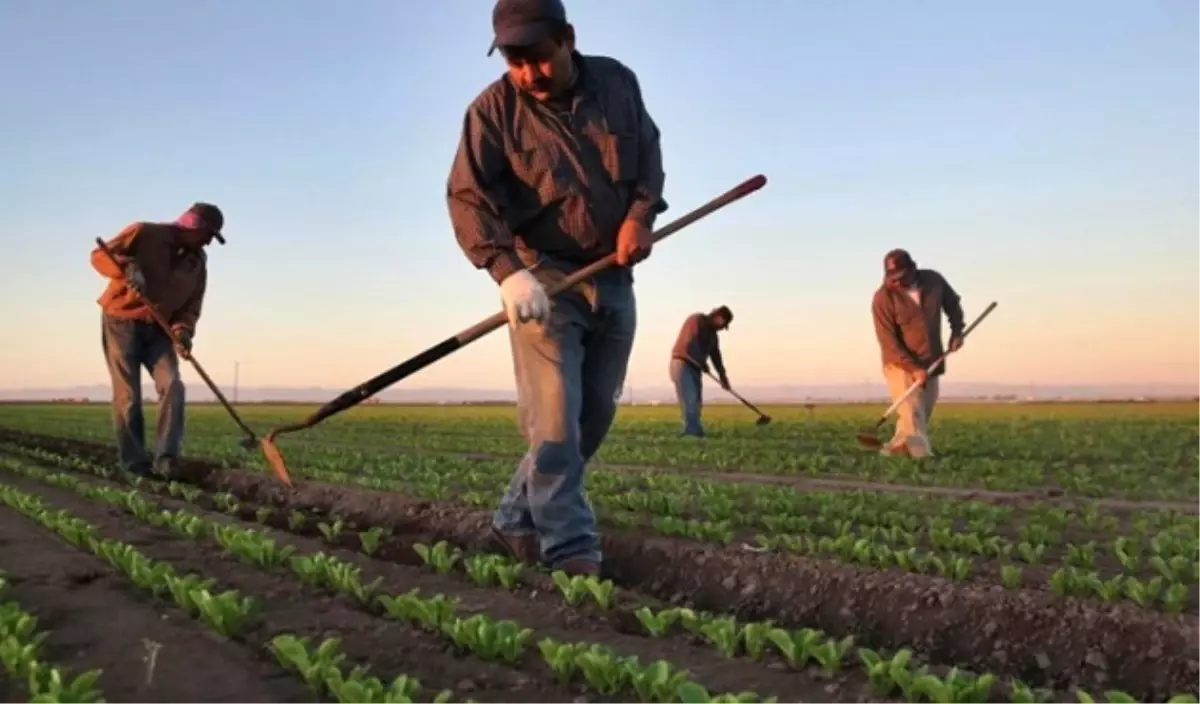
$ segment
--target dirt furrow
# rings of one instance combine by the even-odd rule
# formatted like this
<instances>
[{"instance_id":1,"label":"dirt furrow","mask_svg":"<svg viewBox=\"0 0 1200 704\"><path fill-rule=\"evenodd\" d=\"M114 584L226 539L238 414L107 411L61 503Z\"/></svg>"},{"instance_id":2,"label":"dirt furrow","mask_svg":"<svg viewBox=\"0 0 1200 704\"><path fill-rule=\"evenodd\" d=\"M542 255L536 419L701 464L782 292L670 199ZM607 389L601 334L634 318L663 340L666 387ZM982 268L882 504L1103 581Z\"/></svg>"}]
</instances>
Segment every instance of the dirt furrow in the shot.
<instances>
[{"instance_id":1,"label":"dirt furrow","mask_svg":"<svg viewBox=\"0 0 1200 704\"><path fill-rule=\"evenodd\" d=\"M298 555L324 551L363 568L364 583L382 577L384 593L398 593L418 587L426 597L440 593L460 600L459 615L483 613L494 619L510 619L535 631L537 639L549 637L562 642L603 643L623 655L635 655L645 664L661 659L690 672L692 677L711 691L755 691L761 696L777 696L782 701L862 701L870 695L865 673L853 668L835 677L818 679L795 671L786 671L777 663L757 663L747 659L725 659L712 646L692 644L681 638L655 639L643 636L634 619L619 621L592 607L568 607L555 592L548 579L539 579L539 587L508 592L498 588L476 587L459 575L439 575L423 568L411 545L421 536L404 536L403 545L392 543L380 557L396 559L402 556L406 564L370 558L355 550L336 547L318 538L307 538L180 501L160 496L155 501L165 508L180 508L212 520L267 532L280 544L295 546ZM137 545L149 556L174 562L156 552L175 558L162 544L177 540L165 530L149 529L128 517L96 504L85 518L100 515L156 533L159 542ZM215 554L220 549L210 542L182 543L206 554L204 573L225 582L234 578L228 572L245 569ZM4 480L61 505L71 495L80 498L75 492L3 472ZM345 535L343 542L352 546L357 542L356 534ZM549 679L550 671L536 667L533 673ZM74 506L70 509L82 516L85 508ZM483 683L471 682L466 688L483 687ZM286 523L286 517L278 514L276 521ZM316 599L325 601L329 598L320 594ZM317 532L311 521L308 529ZM109 483L97 478L95 483Z\"/></svg>"},{"instance_id":2,"label":"dirt furrow","mask_svg":"<svg viewBox=\"0 0 1200 704\"><path fill-rule=\"evenodd\" d=\"M4 597L15 600L38 619L38 628L50 633L41 653L50 664L69 667L74 675L95 668L103 670L97 686L110 702L157 701L196 701L200 693L209 702L296 702L315 701L310 691L291 674L265 660L263 653L217 636L179 610L160 603L153 603L101 560L66 543L40 525L4 506L0 511L0 565L11 585ZM14 477L5 473L4 482L18 485Z\"/></svg>"},{"instance_id":3,"label":"dirt furrow","mask_svg":"<svg viewBox=\"0 0 1200 704\"><path fill-rule=\"evenodd\" d=\"M944 664L1019 677L1028 682L1064 689L1077 684L1093 690L1120 688L1142 698L1162 698L1197 688L1199 639L1194 619L1168 616L1132 606L1058 597L1047 593L958 585L936 577L864 569L800 557L753 554L638 533L610 533L604 538L605 572L621 585L672 602L753 619L773 618L780 623L816 627L837 635L855 634L861 643L884 648L911 647ZM203 483L212 490L229 491L243 501L341 516L364 526L383 525L468 546L484 548L488 512L432 502L414 502L397 495L307 482L291 491L267 476L196 463L211 472ZM47 449L62 449L107 462L109 449L87 444L54 442Z\"/></svg>"}]
</instances>

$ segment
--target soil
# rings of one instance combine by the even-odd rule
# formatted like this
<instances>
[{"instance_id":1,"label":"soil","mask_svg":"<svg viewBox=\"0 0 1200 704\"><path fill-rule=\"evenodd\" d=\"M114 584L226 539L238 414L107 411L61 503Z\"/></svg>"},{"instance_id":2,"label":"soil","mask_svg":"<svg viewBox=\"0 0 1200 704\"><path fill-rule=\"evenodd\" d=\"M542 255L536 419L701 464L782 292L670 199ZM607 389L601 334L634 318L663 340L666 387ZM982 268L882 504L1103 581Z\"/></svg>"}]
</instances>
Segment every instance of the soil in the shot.
<instances>
[{"instance_id":1,"label":"soil","mask_svg":"<svg viewBox=\"0 0 1200 704\"><path fill-rule=\"evenodd\" d=\"M0 509L0 564L10 584L2 599L15 601L38 619L38 629L50 632L41 652L47 664L68 668L72 677L94 668L103 670L97 685L108 701L195 701L201 691L206 702L316 702L311 692L295 678L264 660L260 650L235 641L219 638L181 611L147 599L103 561L74 547L33 521L6 507ZM147 643L159 643L153 670L149 672ZM22 691L4 691L4 701L25 701L28 694Z\"/></svg>"},{"instance_id":2,"label":"soil","mask_svg":"<svg viewBox=\"0 0 1200 704\"><path fill-rule=\"evenodd\" d=\"M149 527L118 509L86 499L75 492L16 475L4 475L4 482L43 497L50 505L66 509L96 525L103 537L120 537L153 559L168 562L181 572L194 571L217 580L219 586L262 598L266 605L251 640L264 642L282 631L315 638L338 635L351 661L367 663L390 677L403 673L418 677L427 688L455 690L458 695L484 701L569 701L589 698L583 689L559 687L536 652L536 644L519 668L495 665L453 653L442 638L389 620L350 600L309 589L286 571L265 572L223 555L216 543L178 538L166 530ZM635 655L646 665L660 658L688 671L711 691L755 691L761 696L777 696L783 701L871 701L866 675L854 669L829 679L783 669L782 662L724 658L710 646L692 643L682 637L653 639L634 631L635 619L612 619L596 608L569 608L553 592L548 580L515 592L475 586L454 575L439 575L420 567L387 562L387 550L376 559L348 550L335 548L320 540L266 529L280 543L297 547L297 554L332 553L363 568L364 582L383 577L384 592L393 594L419 588L424 595L442 594L460 599L459 614L484 613L495 619L510 619L535 630L534 643L546 636L562 642L601 642L623 655ZM214 520L264 530L263 526L161 496L157 499L163 508L181 507ZM353 533L346 540L358 542Z\"/></svg>"},{"instance_id":3,"label":"soil","mask_svg":"<svg viewBox=\"0 0 1200 704\"><path fill-rule=\"evenodd\" d=\"M736 549L711 547L645 533L623 532L604 536L604 573L623 587L670 602L751 619L774 619L778 624L819 628L831 635L856 635L859 645L890 649L908 646L938 663L1017 677L1030 684L1064 690L1076 685L1095 691L1119 688L1143 700L1160 700L1180 692L1196 692L1200 642L1194 617L1169 616L1127 604L1057 597L1044 592L958 584L937 577L866 569L802 557L749 553ZM485 539L489 513L437 502L414 502L397 495L308 482L290 490L263 474L221 469L210 463L193 461L206 489L232 492L242 502L338 516L361 526L393 526L399 544L444 539L465 548L492 549ZM19 442L110 463L111 449L86 442L23 435Z\"/></svg>"}]
</instances>

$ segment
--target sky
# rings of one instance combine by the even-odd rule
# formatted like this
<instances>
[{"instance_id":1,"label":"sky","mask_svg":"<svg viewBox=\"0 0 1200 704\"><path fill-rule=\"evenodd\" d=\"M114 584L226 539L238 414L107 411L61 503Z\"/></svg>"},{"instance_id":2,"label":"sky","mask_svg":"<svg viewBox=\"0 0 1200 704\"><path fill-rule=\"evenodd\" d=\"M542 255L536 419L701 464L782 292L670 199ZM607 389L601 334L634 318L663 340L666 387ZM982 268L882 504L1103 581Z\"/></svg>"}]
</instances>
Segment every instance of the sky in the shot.
<instances>
[{"instance_id":1,"label":"sky","mask_svg":"<svg viewBox=\"0 0 1200 704\"><path fill-rule=\"evenodd\" d=\"M669 222L759 172L770 179L765 189L672 235L636 270L639 324L628 383L666 386L669 350L686 315L728 304L736 318L721 340L731 380L736 385L881 382L879 356L869 310L887 249L905 246L921 266L939 270L960 293L969 320L993 300L1000 305L967 341L950 374L963 382L1200 384L1200 200L1197 5L1193 0L1002 2L843 0L655 0L566 0L581 52L615 57L635 71L662 136ZM236 362L242 386L353 386L501 309L496 285L467 262L451 231L443 192L465 108L505 68L499 55L489 56L491 3L478 0L283 1L4 0L0 10L0 259L7 269L0 279L0 389L106 383L97 300L105 281L87 263L93 243L138 220L171 220L196 199L215 202L225 211L227 244L209 251L210 286L193 351L217 383L230 384ZM499 330L402 383L409 387L512 387L507 333Z\"/></svg>"}]
</instances>

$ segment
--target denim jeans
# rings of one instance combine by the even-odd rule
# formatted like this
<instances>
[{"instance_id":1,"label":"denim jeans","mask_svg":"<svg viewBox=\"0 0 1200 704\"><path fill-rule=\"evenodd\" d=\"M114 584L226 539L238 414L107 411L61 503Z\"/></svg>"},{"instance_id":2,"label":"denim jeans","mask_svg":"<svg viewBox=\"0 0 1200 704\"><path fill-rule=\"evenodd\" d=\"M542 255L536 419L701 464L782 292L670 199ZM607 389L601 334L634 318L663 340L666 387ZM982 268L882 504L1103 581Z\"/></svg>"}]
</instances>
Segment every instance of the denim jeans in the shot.
<instances>
[{"instance_id":1,"label":"denim jeans","mask_svg":"<svg viewBox=\"0 0 1200 704\"><path fill-rule=\"evenodd\" d=\"M689 363L679 359L672 359L670 366L670 377L675 387L677 399L682 413L684 424L683 433L687 435L704 436L704 431L700 421L703 393L703 382L700 370Z\"/></svg>"},{"instance_id":2,"label":"denim jeans","mask_svg":"<svg viewBox=\"0 0 1200 704\"><path fill-rule=\"evenodd\" d=\"M142 410L141 371L143 366L148 370L154 382L159 397L157 418L155 459L178 456L181 450L184 425L185 388L180 376L179 361L170 338L155 323L119 319L104 315L102 319L102 344L112 384L112 418L117 441L120 466L127 471L144 472L150 469L151 461L144 448L144 419Z\"/></svg>"},{"instance_id":3,"label":"denim jeans","mask_svg":"<svg viewBox=\"0 0 1200 704\"><path fill-rule=\"evenodd\" d=\"M636 301L628 270L610 270L595 277L590 297L571 290L556 297L549 320L509 326L518 398L519 423L530 445L514 474L493 518L493 526L507 535L538 535L543 560L552 566L567 559L582 558L600 563L602 557L595 518L583 485L584 467L598 450L614 420L636 331Z\"/></svg>"}]
</instances>

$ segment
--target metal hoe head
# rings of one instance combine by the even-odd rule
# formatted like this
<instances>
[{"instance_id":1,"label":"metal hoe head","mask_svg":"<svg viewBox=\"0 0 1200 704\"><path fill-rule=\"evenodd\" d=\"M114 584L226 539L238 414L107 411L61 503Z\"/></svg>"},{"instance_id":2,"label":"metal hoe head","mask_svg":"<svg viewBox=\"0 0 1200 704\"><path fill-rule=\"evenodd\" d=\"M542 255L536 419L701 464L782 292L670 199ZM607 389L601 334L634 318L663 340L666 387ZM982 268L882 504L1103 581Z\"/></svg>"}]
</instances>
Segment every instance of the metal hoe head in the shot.
<instances>
[{"instance_id":1,"label":"metal hoe head","mask_svg":"<svg viewBox=\"0 0 1200 704\"><path fill-rule=\"evenodd\" d=\"M767 415L764 414L759 416L759 417L756 421L756 426L764 426L770 423L772 419Z\"/></svg>"},{"instance_id":2,"label":"metal hoe head","mask_svg":"<svg viewBox=\"0 0 1200 704\"><path fill-rule=\"evenodd\" d=\"M274 441L275 432L273 431L265 436L261 441L261 447L265 457L273 473L277 479L290 488L294 487L282 455Z\"/></svg>"},{"instance_id":3,"label":"metal hoe head","mask_svg":"<svg viewBox=\"0 0 1200 704\"><path fill-rule=\"evenodd\" d=\"M874 450L882 447L882 442L878 437L875 431L864 431L857 433L856 437L860 445L866 449L870 449Z\"/></svg>"}]
</instances>

